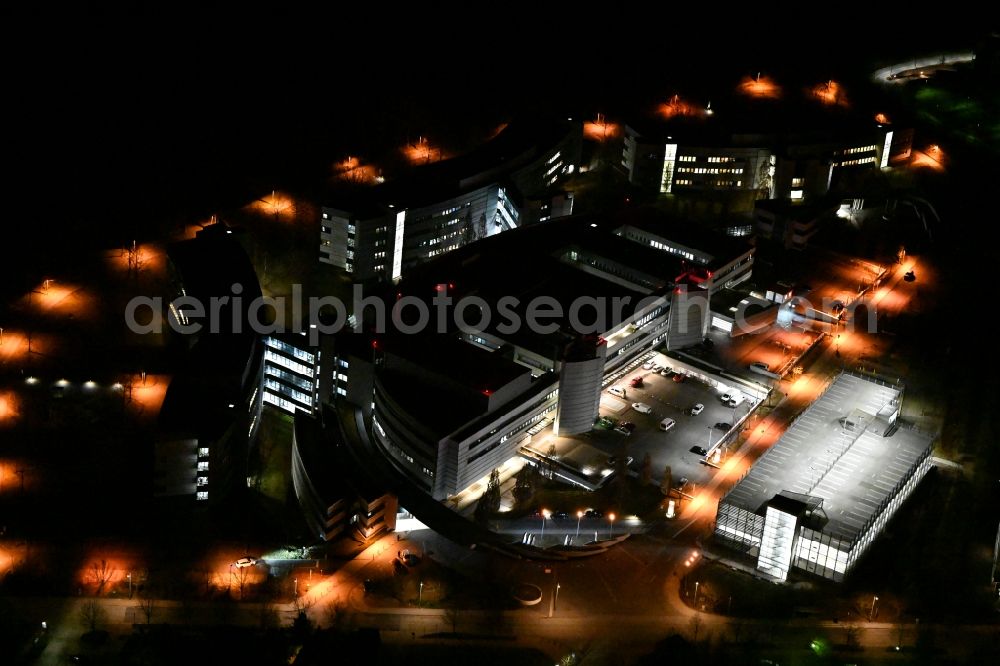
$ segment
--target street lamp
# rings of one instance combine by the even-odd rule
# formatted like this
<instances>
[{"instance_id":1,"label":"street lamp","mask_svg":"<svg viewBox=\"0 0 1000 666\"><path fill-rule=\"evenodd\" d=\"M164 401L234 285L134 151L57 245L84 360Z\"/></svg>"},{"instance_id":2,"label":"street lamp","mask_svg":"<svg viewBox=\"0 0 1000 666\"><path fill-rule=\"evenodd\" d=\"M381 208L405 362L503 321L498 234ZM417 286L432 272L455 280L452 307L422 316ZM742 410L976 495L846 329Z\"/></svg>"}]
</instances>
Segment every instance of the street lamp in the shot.
<instances>
[{"instance_id":1,"label":"street lamp","mask_svg":"<svg viewBox=\"0 0 1000 666\"><path fill-rule=\"evenodd\" d=\"M127 576L129 587L129 597L131 600L132 596L132 576L131 572L128 572Z\"/></svg>"},{"instance_id":2,"label":"street lamp","mask_svg":"<svg viewBox=\"0 0 1000 666\"><path fill-rule=\"evenodd\" d=\"M423 602L422 601L422 590L424 586L424 582L420 580L419 584L418 597L418 604Z\"/></svg>"},{"instance_id":3,"label":"street lamp","mask_svg":"<svg viewBox=\"0 0 1000 666\"><path fill-rule=\"evenodd\" d=\"M615 519L615 514L610 512L609 517L609 539L614 537L613 536L613 523Z\"/></svg>"},{"instance_id":4,"label":"street lamp","mask_svg":"<svg viewBox=\"0 0 1000 666\"><path fill-rule=\"evenodd\" d=\"M699 586L700 582L696 581L695 585L694 604L695 608L697 609L698 594L699 590Z\"/></svg>"},{"instance_id":5,"label":"street lamp","mask_svg":"<svg viewBox=\"0 0 1000 666\"><path fill-rule=\"evenodd\" d=\"M294 584L293 591L293 596L297 598L297 578L296 578L294 579L293 580Z\"/></svg>"},{"instance_id":6,"label":"street lamp","mask_svg":"<svg viewBox=\"0 0 1000 666\"><path fill-rule=\"evenodd\" d=\"M546 519L550 517L551 513L548 509L542 509L541 514L541 531L540 540L544 538L544 531L545 523Z\"/></svg>"},{"instance_id":7,"label":"street lamp","mask_svg":"<svg viewBox=\"0 0 1000 666\"><path fill-rule=\"evenodd\" d=\"M879 597L877 596L873 596L873 600L870 613L870 617L869 620L873 622L875 610L876 604L879 599Z\"/></svg>"},{"instance_id":8,"label":"street lamp","mask_svg":"<svg viewBox=\"0 0 1000 666\"><path fill-rule=\"evenodd\" d=\"M579 537L580 527L581 520L584 514L582 510L577 512L578 522L577 528L576 531L576 535L577 539Z\"/></svg>"}]
</instances>

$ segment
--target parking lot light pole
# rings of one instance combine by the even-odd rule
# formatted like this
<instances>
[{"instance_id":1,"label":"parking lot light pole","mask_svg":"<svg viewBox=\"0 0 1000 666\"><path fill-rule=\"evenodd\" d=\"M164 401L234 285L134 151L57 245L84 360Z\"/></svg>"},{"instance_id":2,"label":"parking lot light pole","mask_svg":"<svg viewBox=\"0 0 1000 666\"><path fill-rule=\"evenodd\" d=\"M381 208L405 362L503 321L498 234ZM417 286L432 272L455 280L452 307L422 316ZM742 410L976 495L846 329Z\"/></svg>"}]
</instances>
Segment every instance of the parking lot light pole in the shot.
<instances>
[{"instance_id":1,"label":"parking lot light pole","mask_svg":"<svg viewBox=\"0 0 1000 666\"><path fill-rule=\"evenodd\" d=\"M580 527L581 521L584 514L582 510L577 512L578 522L576 531L576 535L577 539L579 537Z\"/></svg>"},{"instance_id":2,"label":"parking lot light pole","mask_svg":"<svg viewBox=\"0 0 1000 666\"><path fill-rule=\"evenodd\" d=\"M540 540L544 538L544 532L545 522L547 518L551 515L550 511L546 509L542 509L541 514L541 531Z\"/></svg>"},{"instance_id":3,"label":"parking lot light pole","mask_svg":"<svg viewBox=\"0 0 1000 666\"><path fill-rule=\"evenodd\" d=\"M613 525L615 518L615 514L610 512L609 517L609 539L614 537L613 536Z\"/></svg>"}]
</instances>

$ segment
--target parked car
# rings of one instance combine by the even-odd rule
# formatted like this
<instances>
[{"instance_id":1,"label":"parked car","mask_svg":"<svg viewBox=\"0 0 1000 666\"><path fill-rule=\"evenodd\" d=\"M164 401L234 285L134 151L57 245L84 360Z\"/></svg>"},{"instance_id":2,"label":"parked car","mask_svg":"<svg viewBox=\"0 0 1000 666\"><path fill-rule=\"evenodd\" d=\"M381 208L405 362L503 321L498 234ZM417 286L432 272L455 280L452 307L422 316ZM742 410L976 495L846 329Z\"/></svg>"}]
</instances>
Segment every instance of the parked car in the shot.
<instances>
[{"instance_id":1,"label":"parked car","mask_svg":"<svg viewBox=\"0 0 1000 666\"><path fill-rule=\"evenodd\" d=\"M651 406L646 403L638 402L632 404L632 408L636 411L643 414L650 414L652 410Z\"/></svg>"},{"instance_id":2,"label":"parked car","mask_svg":"<svg viewBox=\"0 0 1000 666\"><path fill-rule=\"evenodd\" d=\"M673 374L671 370L668 368L664 368L659 371L660 375L664 377L669 377Z\"/></svg>"},{"instance_id":3,"label":"parked car","mask_svg":"<svg viewBox=\"0 0 1000 666\"><path fill-rule=\"evenodd\" d=\"M233 563L234 566L238 568L252 567L257 564L257 560L252 557L245 556L240 558Z\"/></svg>"},{"instance_id":4,"label":"parked car","mask_svg":"<svg viewBox=\"0 0 1000 666\"><path fill-rule=\"evenodd\" d=\"M638 388L643 386L643 378L640 376L636 376L631 380L630 385L634 388Z\"/></svg>"},{"instance_id":5,"label":"parked car","mask_svg":"<svg viewBox=\"0 0 1000 666\"><path fill-rule=\"evenodd\" d=\"M727 392L720 396L720 400L724 403L728 402L734 399L734 396L732 392Z\"/></svg>"},{"instance_id":6,"label":"parked car","mask_svg":"<svg viewBox=\"0 0 1000 666\"><path fill-rule=\"evenodd\" d=\"M653 360L650 360L643 364L642 368L645 370L650 370L654 367L655 363Z\"/></svg>"},{"instance_id":7,"label":"parked car","mask_svg":"<svg viewBox=\"0 0 1000 666\"><path fill-rule=\"evenodd\" d=\"M698 415L704 411L704 405L700 403L696 403L690 410L690 414L693 416Z\"/></svg>"},{"instance_id":8,"label":"parked car","mask_svg":"<svg viewBox=\"0 0 1000 666\"><path fill-rule=\"evenodd\" d=\"M658 364L654 364L650 370L654 373L660 373L664 368L664 367Z\"/></svg>"},{"instance_id":9,"label":"parked car","mask_svg":"<svg viewBox=\"0 0 1000 666\"><path fill-rule=\"evenodd\" d=\"M627 421L622 421L615 429L615 431L625 435L629 435L635 428L635 424Z\"/></svg>"},{"instance_id":10,"label":"parked car","mask_svg":"<svg viewBox=\"0 0 1000 666\"><path fill-rule=\"evenodd\" d=\"M610 388L609 387L608 392L614 395L624 398L626 395L625 389L618 386L614 386Z\"/></svg>"},{"instance_id":11,"label":"parked car","mask_svg":"<svg viewBox=\"0 0 1000 666\"><path fill-rule=\"evenodd\" d=\"M680 372L674 374L672 378L674 382L681 383L685 381L686 377L687 376L682 373L678 373Z\"/></svg>"},{"instance_id":12,"label":"parked car","mask_svg":"<svg viewBox=\"0 0 1000 666\"><path fill-rule=\"evenodd\" d=\"M595 423L595 427L606 429L612 429L617 424L616 420L610 417L606 416L600 416Z\"/></svg>"},{"instance_id":13,"label":"parked car","mask_svg":"<svg viewBox=\"0 0 1000 666\"><path fill-rule=\"evenodd\" d=\"M915 281L916 277L915 278L915 273L912 269L911 271L906 272L903 279L907 282L911 282Z\"/></svg>"},{"instance_id":14,"label":"parked car","mask_svg":"<svg viewBox=\"0 0 1000 666\"><path fill-rule=\"evenodd\" d=\"M725 431L727 431L731 428L731 424L727 422L718 422L714 424L714 428Z\"/></svg>"},{"instance_id":15,"label":"parked car","mask_svg":"<svg viewBox=\"0 0 1000 666\"><path fill-rule=\"evenodd\" d=\"M705 456L709 453L704 447L698 446L693 446L690 448L690 452L697 454L701 456Z\"/></svg>"},{"instance_id":16,"label":"parked car","mask_svg":"<svg viewBox=\"0 0 1000 666\"><path fill-rule=\"evenodd\" d=\"M769 372L769 365L765 363L757 361L759 362L754 362L749 365L751 370L756 370L764 372Z\"/></svg>"},{"instance_id":17,"label":"parked car","mask_svg":"<svg viewBox=\"0 0 1000 666\"><path fill-rule=\"evenodd\" d=\"M690 480L686 477L682 477L676 481L675 480L674 487L678 490L683 490L688 484Z\"/></svg>"},{"instance_id":18,"label":"parked car","mask_svg":"<svg viewBox=\"0 0 1000 666\"><path fill-rule=\"evenodd\" d=\"M661 431L668 431L676 425L676 420L669 418L665 418L660 422L659 427Z\"/></svg>"}]
</instances>

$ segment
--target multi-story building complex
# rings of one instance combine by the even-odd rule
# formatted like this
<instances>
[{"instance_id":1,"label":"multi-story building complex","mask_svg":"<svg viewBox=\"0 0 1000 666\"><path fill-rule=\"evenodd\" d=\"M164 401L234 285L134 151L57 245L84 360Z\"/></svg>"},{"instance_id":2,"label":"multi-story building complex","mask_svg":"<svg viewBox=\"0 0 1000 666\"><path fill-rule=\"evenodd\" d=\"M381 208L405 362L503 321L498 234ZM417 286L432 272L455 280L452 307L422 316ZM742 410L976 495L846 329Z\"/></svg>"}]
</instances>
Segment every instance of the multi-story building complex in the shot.
<instances>
[{"instance_id":1,"label":"multi-story building complex","mask_svg":"<svg viewBox=\"0 0 1000 666\"><path fill-rule=\"evenodd\" d=\"M214 298L220 299L216 327L188 319L194 316L192 309L172 306L163 314L180 324L199 323L203 330L189 335L174 334L177 346L183 350L167 389L159 415L158 434L154 444L154 496L210 504L247 487L248 452L256 438L262 406L261 381L261 341L249 326L247 307L261 293L253 268L237 239L218 224L201 231L197 238L179 243L168 249L172 296L196 300L204 307ZM238 306L231 300L233 284L240 285L243 298Z\"/></svg>"},{"instance_id":2,"label":"multi-story building complex","mask_svg":"<svg viewBox=\"0 0 1000 666\"><path fill-rule=\"evenodd\" d=\"M839 375L739 482L719 501L714 537L756 559L757 570L767 577L784 581L793 568L839 581L851 570L931 466L930 458L933 436L900 423L903 387L868 375L845 373Z\"/></svg>"},{"instance_id":3,"label":"multi-story building complex","mask_svg":"<svg viewBox=\"0 0 1000 666\"><path fill-rule=\"evenodd\" d=\"M423 300L434 313L434 299L447 296L458 302L471 295L493 310L491 322L459 327L452 318L446 331L429 335L349 335L334 342L335 379L332 398L352 403L366 419L375 447L415 484L442 500L481 480L517 453L539 429L551 423L559 434L586 432L594 425L604 377L664 341L671 349L700 342L709 326L709 301L713 292L750 274L754 249L742 239L683 231L649 210L612 218L568 218L486 239L479 247L462 249L421 266L395 287L390 300L413 297ZM530 312L541 302L558 311L541 328L528 325Z\"/></svg>"},{"instance_id":4,"label":"multi-story building complex","mask_svg":"<svg viewBox=\"0 0 1000 666\"><path fill-rule=\"evenodd\" d=\"M330 193L321 210L320 261L341 268L358 281L380 276L396 281L413 266L474 241L513 229L530 222L572 213L572 197L567 197L561 188L578 167L583 132L579 123L565 122L514 123L481 148L467 155L419 167L397 179L363 191Z\"/></svg>"}]
</instances>

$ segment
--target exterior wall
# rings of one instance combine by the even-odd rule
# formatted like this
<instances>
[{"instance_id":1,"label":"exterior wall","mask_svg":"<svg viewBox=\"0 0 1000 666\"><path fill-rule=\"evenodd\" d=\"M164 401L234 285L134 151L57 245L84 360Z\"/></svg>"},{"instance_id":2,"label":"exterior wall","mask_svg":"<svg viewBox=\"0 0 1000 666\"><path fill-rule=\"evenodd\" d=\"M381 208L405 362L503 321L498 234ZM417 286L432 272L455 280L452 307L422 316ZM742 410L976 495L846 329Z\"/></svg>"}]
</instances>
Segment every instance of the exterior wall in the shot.
<instances>
[{"instance_id":1,"label":"exterior wall","mask_svg":"<svg viewBox=\"0 0 1000 666\"><path fill-rule=\"evenodd\" d=\"M719 268L712 273L707 286L711 295L724 288L729 288L750 278L754 261L754 250L748 250L747 252Z\"/></svg>"},{"instance_id":2,"label":"exterior wall","mask_svg":"<svg viewBox=\"0 0 1000 666\"><path fill-rule=\"evenodd\" d=\"M793 563L796 568L809 572L834 581L841 581L848 570L852 543L815 530L802 527L797 552Z\"/></svg>"},{"instance_id":3,"label":"exterior wall","mask_svg":"<svg viewBox=\"0 0 1000 666\"><path fill-rule=\"evenodd\" d=\"M491 419L485 419L476 425L475 430L463 429L444 438L438 443L435 480L433 494L436 499L443 499L480 480L515 455L523 440L527 438L531 427L555 413L559 393L553 380L538 379L539 385L515 407Z\"/></svg>"},{"instance_id":4,"label":"exterior wall","mask_svg":"<svg viewBox=\"0 0 1000 666\"><path fill-rule=\"evenodd\" d=\"M153 487L154 497L194 496L197 491L198 463L204 461L209 464L209 451L205 451L206 455L199 457L199 447L197 438L186 438L155 442L154 448L154 472Z\"/></svg>"},{"instance_id":5,"label":"exterior wall","mask_svg":"<svg viewBox=\"0 0 1000 666\"><path fill-rule=\"evenodd\" d=\"M765 192L765 198L771 198L773 177L776 159L769 149L761 148L713 147L695 147L682 145L678 147L672 188L673 193L693 191L740 191L761 190Z\"/></svg>"},{"instance_id":6,"label":"exterior wall","mask_svg":"<svg viewBox=\"0 0 1000 666\"><path fill-rule=\"evenodd\" d=\"M398 505L398 500L394 495L387 493L368 498L360 497L344 482L343 495L331 498L323 498L317 490L302 459L298 441L293 431L292 466L293 487L307 524L312 532L327 541L343 536L351 535L360 540L365 541L385 532L394 530Z\"/></svg>"},{"instance_id":7,"label":"exterior wall","mask_svg":"<svg viewBox=\"0 0 1000 666\"><path fill-rule=\"evenodd\" d=\"M320 496L308 474L308 470L302 460L298 443L293 431L292 464L292 478L294 491L307 524L312 532L328 542L343 533L347 524L347 500L339 498L329 503Z\"/></svg>"},{"instance_id":8,"label":"exterior wall","mask_svg":"<svg viewBox=\"0 0 1000 666\"><path fill-rule=\"evenodd\" d=\"M376 377L374 396L375 410L372 416L373 439L391 461L421 487L429 492L433 489L435 472L438 467L438 437L426 427L418 415L410 415L395 402Z\"/></svg>"},{"instance_id":9,"label":"exterior wall","mask_svg":"<svg viewBox=\"0 0 1000 666\"><path fill-rule=\"evenodd\" d=\"M719 502L714 532L715 536L743 551L754 555L758 552L763 534L764 524L764 518L740 507L727 503L724 499Z\"/></svg>"},{"instance_id":10,"label":"exterior wall","mask_svg":"<svg viewBox=\"0 0 1000 666\"><path fill-rule=\"evenodd\" d=\"M559 378L559 398L554 431L557 436L583 433L591 430L599 414L600 394L604 373L606 345L599 345L593 358L589 359L562 362Z\"/></svg>"},{"instance_id":11,"label":"exterior wall","mask_svg":"<svg viewBox=\"0 0 1000 666\"><path fill-rule=\"evenodd\" d=\"M293 415L300 410L310 414L318 407L318 391L320 354L319 350L309 345L307 336L296 335L278 337L270 336L265 339L264 369L263 388L265 402Z\"/></svg>"},{"instance_id":12,"label":"exterior wall","mask_svg":"<svg viewBox=\"0 0 1000 666\"><path fill-rule=\"evenodd\" d=\"M707 290L700 289L690 290L683 285L672 291L670 314L666 342L666 347L668 351L692 346L701 342L707 333L710 319L709 299Z\"/></svg>"},{"instance_id":13,"label":"exterior wall","mask_svg":"<svg viewBox=\"0 0 1000 666\"><path fill-rule=\"evenodd\" d=\"M796 551L797 533L797 516L779 510L772 506L768 506L765 517L763 531L757 565L757 569L781 581L785 581Z\"/></svg>"},{"instance_id":14,"label":"exterior wall","mask_svg":"<svg viewBox=\"0 0 1000 666\"><path fill-rule=\"evenodd\" d=\"M880 509L872 518L861 533L851 550L848 562L848 568L853 567L875 538L879 536L891 518L931 467L930 456L932 448L928 447L921 458L916 461L914 465L889 496L884 500Z\"/></svg>"}]
</instances>

